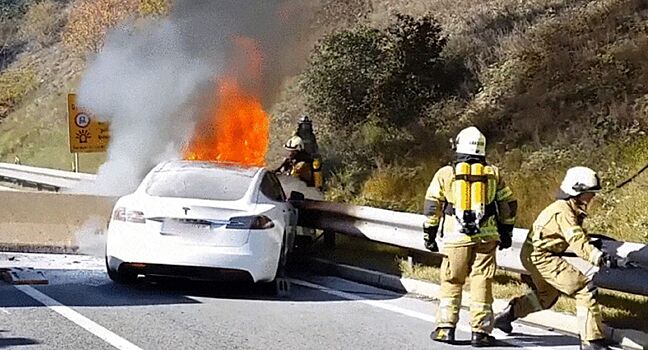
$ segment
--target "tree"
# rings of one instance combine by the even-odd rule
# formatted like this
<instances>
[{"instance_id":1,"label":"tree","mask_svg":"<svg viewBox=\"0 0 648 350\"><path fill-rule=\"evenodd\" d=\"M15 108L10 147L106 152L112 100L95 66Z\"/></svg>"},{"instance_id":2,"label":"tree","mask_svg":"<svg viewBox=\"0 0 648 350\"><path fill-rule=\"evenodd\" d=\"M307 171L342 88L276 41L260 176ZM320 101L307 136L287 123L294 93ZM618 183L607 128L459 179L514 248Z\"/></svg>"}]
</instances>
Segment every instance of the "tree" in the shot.
<instances>
[{"instance_id":1,"label":"tree","mask_svg":"<svg viewBox=\"0 0 648 350\"><path fill-rule=\"evenodd\" d=\"M394 64L394 58L389 37L379 30L361 26L350 30L338 31L326 37L318 43L310 59L309 65L303 76L301 87L306 94L309 108L314 114L322 116L330 121L344 125L351 123L359 123L365 121L372 109L372 101L377 88L386 77Z\"/></svg>"},{"instance_id":2,"label":"tree","mask_svg":"<svg viewBox=\"0 0 648 350\"><path fill-rule=\"evenodd\" d=\"M302 88L306 95L310 112L342 126L364 122L370 119L374 122L385 127L407 125L422 115L428 106L437 101L445 94L453 91L456 79L450 79L445 73L445 63L441 55L446 43L441 27L431 15L418 18L405 15L397 15L391 26L383 30L360 26L336 32L326 37L316 46L302 80Z\"/></svg>"}]
</instances>

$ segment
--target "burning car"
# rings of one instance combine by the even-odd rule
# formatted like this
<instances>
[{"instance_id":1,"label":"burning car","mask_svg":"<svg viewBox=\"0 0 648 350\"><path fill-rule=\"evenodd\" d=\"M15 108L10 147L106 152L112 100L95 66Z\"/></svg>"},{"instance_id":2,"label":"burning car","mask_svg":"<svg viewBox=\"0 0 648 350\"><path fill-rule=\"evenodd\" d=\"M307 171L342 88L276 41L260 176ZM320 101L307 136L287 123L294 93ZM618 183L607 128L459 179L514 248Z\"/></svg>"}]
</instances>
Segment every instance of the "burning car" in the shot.
<instances>
[{"instance_id":1,"label":"burning car","mask_svg":"<svg viewBox=\"0 0 648 350\"><path fill-rule=\"evenodd\" d=\"M199 280L246 280L254 282L277 282L282 275L287 256L293 248L297 221L297 211L285 194L281 184L274 174L261 167L245 166L202 161L169 161L160 164L150 171L135 192L120 198L114 207L107 234L106 265L109 278L118 283L133 283L139 275L158 276L173 276ZM291 199L303 199L302 193L292 192Z\"/></svg>"}]
</instances>

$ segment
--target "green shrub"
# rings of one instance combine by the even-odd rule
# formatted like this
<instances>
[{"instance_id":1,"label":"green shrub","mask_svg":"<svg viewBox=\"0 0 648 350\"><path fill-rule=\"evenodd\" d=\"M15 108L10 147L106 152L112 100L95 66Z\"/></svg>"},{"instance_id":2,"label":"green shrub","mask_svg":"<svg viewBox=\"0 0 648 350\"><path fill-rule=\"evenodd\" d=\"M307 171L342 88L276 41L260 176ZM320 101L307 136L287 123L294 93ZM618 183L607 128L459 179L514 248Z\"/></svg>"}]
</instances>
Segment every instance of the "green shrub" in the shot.
<instances>
[{"instance_id":1,"label":"green shrub","mask_svg":"<svg viewBox=\"0 0 648 350\"><path fill-rule=\"evenodd\" d=\"M20 18L25 12L29 6L30 0L0 0L0 18L3 20Z\"/></svg>"},{"instance_id":2,"label":"green shrub","mask_svg":"<svg viewBox=\"0 0 648 350\"><path fill-rule=\"evenodd\" d=\"M308 109L315 115L336 124L346 125L360 123L367 119L372 110L372 98L377 87L387 78L390 67L395 64L395 58L390 47L391 42L386 34L377 29L361 26L353 29L340 31L326 37L316 46L310 59L310 63L303 77L302 87L307 96Z\"/></svg>"},{"instance_id":3,"label":"green shrub","mask_svg":"<svg viewBox=\"0 0 648 350\"><path fill-rule=\"evenodd\" d=\"M140 0L139 11L140 15L145 16L164 16L168 14L170 10L171 5L169 0Z\"/></svg>"},{"instance_id":4,"label":"green shrub","mask_svg":"<svg viewBox=\"0 0 648 350\"><path fill-rule=\"evenodd\" d=\"M34 3L29 7L21 22L18 34L22 40L26 42L33 48L39 48L48 46L57 40L61 28L63 24L63 19L61 15L59 6L52 0L45 0L40 2Z\"/></svg>"},{"instance_id":5,"label":"green shrub","mask_svg":"<svg viewBox=\"0 0 648 350\"><path fill-rule=\"evenodd\" d=\"M14 69L4 71L0 75L0 117L5 117L11 110L25 95L36 87L37 83L37 75L34 70L26 68Z\"/></svg>"},{"instance_id":6,"label":"green shrub","mask_svg":"<svg viewBox=\"0 0 648 350\"><path fill-rule=\"evenodd\" d=\"M102 48L104 38L108 30L127 18L132 17L137 13L139 6L139 0L75 0L65 29L63 35L64 43L72 50L80 53L91 52L98 52Z\"/></svg>"}]
</instances>

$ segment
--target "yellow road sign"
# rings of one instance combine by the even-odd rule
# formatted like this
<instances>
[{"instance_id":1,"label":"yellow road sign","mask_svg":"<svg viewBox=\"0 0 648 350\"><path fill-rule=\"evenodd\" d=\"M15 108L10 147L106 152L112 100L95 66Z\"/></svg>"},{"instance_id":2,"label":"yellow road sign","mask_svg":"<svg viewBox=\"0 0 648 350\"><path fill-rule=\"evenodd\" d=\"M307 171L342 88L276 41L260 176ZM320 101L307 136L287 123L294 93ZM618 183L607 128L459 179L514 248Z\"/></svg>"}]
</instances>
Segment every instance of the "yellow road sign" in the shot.
<instances>
[{"instance_id":1,"label":"yellow road sign","mask_svg":"<svg viewBox=\"0 0 648 350\"><path fill-rule=\"evenodd\" d=\"M76 101L76 94L68 94L68 110L69 132L69 138L70 152L74 153L95 152L105 152L110 139L109 123L99 121L93 116L77 106Z\"/></svg>"}]
</instances>

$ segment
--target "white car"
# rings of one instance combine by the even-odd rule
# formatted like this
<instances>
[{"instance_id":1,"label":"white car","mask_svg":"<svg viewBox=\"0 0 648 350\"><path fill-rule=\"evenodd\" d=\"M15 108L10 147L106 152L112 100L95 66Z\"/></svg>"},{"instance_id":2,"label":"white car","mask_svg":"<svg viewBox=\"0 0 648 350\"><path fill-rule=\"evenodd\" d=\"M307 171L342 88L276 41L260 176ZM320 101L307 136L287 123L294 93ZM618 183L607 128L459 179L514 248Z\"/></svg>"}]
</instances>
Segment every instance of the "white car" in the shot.
<instances>
[{"instance_id":1,"label":"white car","mask_svg":"<svg viewBox=\"0 0 648 350\"><path fill-rule=\"evenodd\" d=\"M246 280L254 282L273 282L282 274L287 255L293 247L297 221L297 211L286 197L281 184L273 173L259 167L244 167L211 162L183 161L168 161L160 164L150 171L135 192L120 198L114 207L107 234L106 264L109 277L117 283L127 283L135 281L138 275L161 276L176 276L199 280ZM293 191L291 199L302 200L304 195Z\"/></svg>"}]
</instances>

